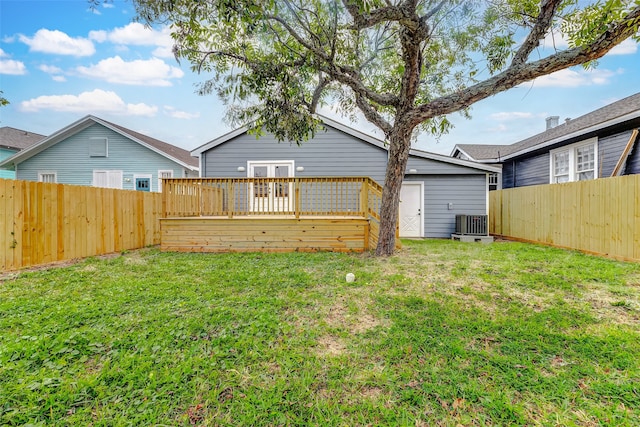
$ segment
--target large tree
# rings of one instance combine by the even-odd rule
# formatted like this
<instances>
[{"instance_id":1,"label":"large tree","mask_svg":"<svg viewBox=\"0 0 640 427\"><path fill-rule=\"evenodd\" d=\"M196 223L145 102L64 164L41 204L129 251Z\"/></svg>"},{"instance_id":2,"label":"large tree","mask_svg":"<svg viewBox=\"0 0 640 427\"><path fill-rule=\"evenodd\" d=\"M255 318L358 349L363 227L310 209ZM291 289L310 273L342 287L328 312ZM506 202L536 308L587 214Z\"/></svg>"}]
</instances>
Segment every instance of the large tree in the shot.
<instances>
[{"instance_id":1,"label":"large tree","mask_svg":"<svg viewBox=\"0 0 640 427\"><path fill-rule=\"evenodd\" d=\"M139 18L149 23L165 22L171 25L176 57L188 60L195 70L208 76L199 89L200 94L216 93L228 104L229 116L237 122L252 123L256 130L265 129L280 138L300 142L312 136L318 121L313 114L319 105L330 103L350 115L358 111L384 133L389 151L381 211L380 240L375 254L388 255L394 251L400 189L413 137L419 131L445 133L450 125L445 115L455 112L465 113L473 103L538 77L579 64L591 64L629 36L637 38L640 19L640 0L485 0L134 0ZM567 48L542 48L540 42L551 34L569 41Z\"/></svg>"}]
</instances>

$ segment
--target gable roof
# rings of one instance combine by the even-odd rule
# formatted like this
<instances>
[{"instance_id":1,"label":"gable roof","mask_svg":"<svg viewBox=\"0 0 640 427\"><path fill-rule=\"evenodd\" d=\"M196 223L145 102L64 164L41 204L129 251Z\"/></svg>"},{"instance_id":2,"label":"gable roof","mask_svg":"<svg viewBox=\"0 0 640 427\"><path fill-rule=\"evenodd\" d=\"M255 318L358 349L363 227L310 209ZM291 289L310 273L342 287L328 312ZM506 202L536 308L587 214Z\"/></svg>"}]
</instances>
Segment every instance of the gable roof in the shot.
<instances>
[{"instance_id":1,"label":"gable roof","mask_svg":"<svg viewBox=\"0 0 640 427\"><path fill-rule=\"evenodd\" d=\"M107 121L101 119L94 116L89 115L81 119L47 137L32 145L0 163L0 167L9 164L23 161L33 156L90 126L95 123L100 124L145 147L173 161L190 170L198 170L198 160L190 155L189 151L131 130Z\"/></svg>"},{"instance_id":2,"label":"gable roof","mask_svg":"<svg viewBox=\"0 0 640 427\"><path fill-rule=\"evenodd\" d=\"M14 149L18 151L26 148L36 143L47 136L23 130L5 126L5 127L0 128L0 148L5 148Z\"/></svg>"},{"instance_id":3,"label":"gable roof","mask_svg":"<svg viewBox=\"0 0 640 427\"><path fill-rule=\"evenodd\" d=\"M462 152L479 161L499 161L515 157L574 138L629 121L640 118L640 92L571 120L533 136L510 145L459 144L455 146L452 155L457 152Z\"/></svg>"},{"instance_id":4,"label":"gable roof","mask_svg":"<svg viewBox=\"0 0 640 427\"><path fill-rule=\"evenodd\" d=\"M410 149L410 156L413 156L436 161L462 166L489 172L501 172L500 166L491 166L475 162L415 149ZM318 115L318 117L323 123L323 125L345 133L364 142L384 150L388 150L387 144L384 141L324 116ZM199 156L203 153L227 142L247 132L251 128L248 126L243 126L208 142L198 147L191 151L191 155L195 156Z\"/></svg>"}]
</instances>

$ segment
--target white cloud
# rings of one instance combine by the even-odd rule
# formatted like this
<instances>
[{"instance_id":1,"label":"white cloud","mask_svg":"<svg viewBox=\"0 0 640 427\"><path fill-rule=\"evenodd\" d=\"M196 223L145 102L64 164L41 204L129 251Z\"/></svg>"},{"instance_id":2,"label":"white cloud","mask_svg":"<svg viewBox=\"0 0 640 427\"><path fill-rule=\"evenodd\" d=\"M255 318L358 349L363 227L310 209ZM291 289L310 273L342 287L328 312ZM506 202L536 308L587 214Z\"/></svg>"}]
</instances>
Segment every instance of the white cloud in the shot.
<instances>
[{"instance_id":1,"label":"white cloud","mask_svg":"<svg viewBox=\"0 0 640 427\"><path fill-rule=\"evenodd\" d=\"M76 69L79 74L86 77L102 79L108 82L113 83L132 85L155 86L172 86L170 79L181 78L184 76L184 72L178 68L166 64L163 60L156 58L148 60L136 60L128 62L117 56L102 60L95 65L88 67L81 66Z\"/></svg>"},{"instance_id":2,"label":"white cloud","mask_svg":"<svg viewBox=\"0 0 640 427\"><path fill-rule=\"evenodd\" d=\"M199 112L194 113L190 113L182 111L177 110L173 107L169 106L164 106L164 113L169 116L173 118L180 119L193 119L201 117Z\"/></svg>"},{"instance_id":3,"label":"white cloud","mask_svg":"<svg viewBox=\"0 0 640 427\"><path fill-rule=\"evenodd\" d=\"M621 69L614 71L605 69L585 70L580 70L564 69L548 75L540 77L534 80L533 85L536 87L576 87L596 85L603 85L608 84L613 76L624 73Z\"/></svg>"},{"instance_id":4,"label":"white cloud","mask_svg":"<svg viewBox=\"0 0 640 427\"><path fill-rule=\"evenodd\" d=\"M508 130L507 126L503 124L499 124L495 127L488 128L488 131L493 132L504 132Z\"/></svg>"},{"instance_id":5,"label":"white cloud","mask_svg":"<svg viewBox=\"0 0 640 427\"><path fill-rule=\"evenodd\" d=\"M20 61L13 60L7 59L2 59L0 62L0 74L15 75L23 75L27 73L26 67L24 63Z\"/></svg>"},{"instance_id":6,"label":"white cloud","mask_svg":"<svg viewBox=\"0 0 640 427\"><path fill-rule=\"evenodd\" d=\"M58 67L54 66L51 66L43 64L38 67L38 69L46 73L51 74L61 74L62 70Z\"/></svg>"},{"instance_id":7,"label":"white cloud","mask_svg":"<svg viewBox=\"0 0 640 427\"><path fill-rule=\"evenodd\" d=\"M550 49L563 50L569 47L568 39L564 35L559 32L555 32L553 33L549 33L542 41L540 45L543 49ZM634 54L637 52L638 46L637 42L632 39L627 39L609 51L607 55L623 55Z\"/></svg>"},{"instance_id":8,"label":"white cloud","mask_svg":"<svg viewBox=\"0 0 640 427\"><path fill-rule=\"evenodd\" d=\"M102 6L105 8L113 8L116 6L110 3L105 3L107 2L103 3L102 2Z\"/></svg>"},{"instance_id":9,"label":"white cloud","mask_svg":"<svg viewBox=\"0 0 640 427\"><path fill-rule=\"evenodd\" d=\"M37 112L43 110L49 110L61 112L80 112L89 114L96 113L109 113L122 115L153 116L157 113L158 107L144 104L126 104L115 92L96 89L90 92L84 92L77 95L62 95L42 96L21 102L20 109L26 112Z\"/></svg>"},{"instance_id":10,"label":"white cloud","mask_svg":"<svg viewBox=\"0 0 640 427\"><path fill-rule=\"evenodd\" d=\"M3 49L0 48L0 58L5 57L6 57L8 56L9 55L5 53Z\"/></svg>"},{"instance_id":11,"label":"white cloud","mask_svg":"<svg viewBox=\"0 0 640 427\"><path fill-rule=\"evenodd\" d=\"M93 31L89 33L89 38L97 42L102 43L108 41L115 44L122 45L151 46L155 46L158 48L154 51L154 55L160 57L172 57L173 55L171 50L173 45L169 27L164 27L160 30L153 29L136 22L137 23L131 23L123 27L116 28L109 32L103 31Z\"/></svg>"},{"instance_id":12,"label":"white cloud","mask_svg":"<svg viewBox=\"0 0 640 427\"><path fill-rule=\"evenodd\" d=\"M551 49L562 50L568 48L568 41L561 32L549 32L540 44L540 48Z\"/></svg>"},{"instance_id":13,"label":"white cloud","mask_svg":"<svg viewBox=\"0 0 640 427\"><path fill-rule=\"evenodd\" d=\"M631 39L627 39L609 51L607 55L628 55L637 53L638 46L637 42Z\"/></svg>"},{"instance_id":14,"label":"white cloud","mask_svg":"<svg viewBox=\"0 0 640 427\"><path fill-rule=\"evenodd\" d=\"M521 119L529 119L535 117L534 113L526 112L497 112L499 113L494 113L489 116L493 119L503 121L507 121Z\"/></svg>"},{"instance_id":15,"label":"white cloud","mask_svg":"<svg viewBox=\"0 0 640 427\"><path fill-rule=\"evenodd\" d=\"M66 78L64 76L58 75L54 75L53 77L52 75L52 80L56 81L57 82L66 82Z\"/></svg>"},{"instance_id":16,"label":"white cloud","mask_svg":"<svg viewBox=\"0 0 640 427\"><path fill-rule=\"evenodd\" d=\"M105 42L107 39L107 32L103 30L94 30L89 32L89 39L99 43Z\"/></svg>"},{"instance_id":17,"label":"white cloud","mask_svg":"<svg viewBox=\"0 0 640 427\"><path fill-rule=\"evenodd\" d=\"M92 56L95 52L95 48L92 42L85 38L78 37L73 39L65 33L57 30L39 29L32 38L23 35L19 35L20 41L26 44L30 47L29 51L63 55L70 55L79 57L84 56Z\"/></svg>"}]
</instances>

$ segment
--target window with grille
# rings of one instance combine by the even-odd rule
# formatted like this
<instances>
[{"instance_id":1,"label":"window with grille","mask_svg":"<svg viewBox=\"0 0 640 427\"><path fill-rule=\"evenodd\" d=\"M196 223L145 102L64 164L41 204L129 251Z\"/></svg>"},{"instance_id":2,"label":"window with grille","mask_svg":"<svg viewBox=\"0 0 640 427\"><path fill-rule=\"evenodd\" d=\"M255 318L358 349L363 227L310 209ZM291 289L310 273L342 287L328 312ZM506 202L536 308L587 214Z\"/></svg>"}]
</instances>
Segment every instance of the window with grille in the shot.
<instances>
[{"instance_id":1,"label":"window with grille","mask_svg":"<svg viewBox=\"0 0 640 427\"><path fill-rule=\"evenodd\" d=\"M553 154L554 167L554 171L553 182L558 183L569 182L569 150L565 151L559 152Z\"/></svg>"},{"instance_id":2,"label":"window with grille","mask_svg":"<svg viewBox=\"0 0 640 427\"><path fill-rule=\"evenodd\" d=\"M592 139L560 148L551 151L550 159L551 163L550 167L551 183L559 183L594 179L597 178L597 167L598 160L596 155L597 151L597 137Z\"/></svg>"},{"instance_id":3,"label":"window with grille","mask_svg":"<svg viewBox=\"0 0 640 427\"><path fill-rule=\"evenodd\" d=\"M52 183L56 183L57 181L57 176L56 172L52 172L46 171L48 172L39 172L38 175L38 180L39 182Z\"/></svg>"},{"instance_id":4,"label":"window with grille","mask_svg":"<svg viewBox=\"0 0 640 427\"><path fill-rule=\"evenodd\" d=\"M162 193L162 179L171 178L173 178L173 170L159 170L158 173L158 191Z\"/></svg>"},{"instance_id":5,"label":"window with grille","mask_svg":"<svg viewBox=\"0 0 640 427\"><path fill-rule=\"evenodd\" d=\"M491 191L499 189L499 174L497 173L490 173L488 177L489 189Z\"/></svg>"}]
</instances>

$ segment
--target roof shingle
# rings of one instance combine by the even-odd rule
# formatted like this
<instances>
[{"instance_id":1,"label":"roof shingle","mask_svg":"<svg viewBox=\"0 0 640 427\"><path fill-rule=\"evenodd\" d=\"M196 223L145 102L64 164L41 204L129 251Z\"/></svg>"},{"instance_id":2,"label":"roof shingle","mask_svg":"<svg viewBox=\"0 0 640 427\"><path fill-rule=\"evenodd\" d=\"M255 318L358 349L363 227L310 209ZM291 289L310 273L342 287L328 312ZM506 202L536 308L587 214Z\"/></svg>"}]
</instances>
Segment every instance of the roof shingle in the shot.
<instances>
[{"instance_id":1,"label":"roof shingle","mask_svg":"<svg viewBox=\"0 0 640 427\"><path fill-rule=\"evenodd\" d=\"M0 147L2 147L19 150L25 149L46 137L42 135L24 130L8 127L2 127L0 130Z\"/></svg>"}]
</instances>

